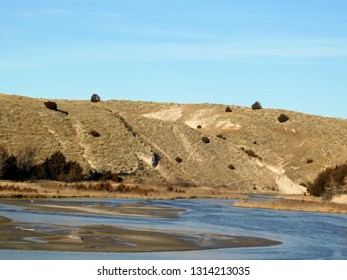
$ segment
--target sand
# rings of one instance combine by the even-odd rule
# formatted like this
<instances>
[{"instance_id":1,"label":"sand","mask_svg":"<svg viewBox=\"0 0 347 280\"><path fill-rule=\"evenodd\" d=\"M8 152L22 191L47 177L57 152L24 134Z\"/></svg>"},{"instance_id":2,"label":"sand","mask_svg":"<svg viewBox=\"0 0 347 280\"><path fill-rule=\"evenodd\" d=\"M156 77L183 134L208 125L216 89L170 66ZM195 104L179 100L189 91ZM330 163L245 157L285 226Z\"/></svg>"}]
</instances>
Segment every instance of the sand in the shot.
<instances>
[{"instance_id":1,"label":"sand","mask_svg":"<svg viewBox=\"0 0 347 280\"><path fill-rule=\"evenodd\" d=\"M250 237L225 235L202 232L173 231L126 228L117 226L101 225L72 226L66 225L56 225L37 223L14 222L7 218L0 216L0 249L34 250L45 251L112 252L146 252L179 251L245 247L269 246L281 244L280 242L266 239ZM112 206L102 203L83 203L71 201L33 201L23 200L21 201L7 201L2 203L25 207L36 212L48 212L83 213L87 215L130 216L172 219L177 219L185 210L180 208L168 207L157 204L145 203L126 203L116 206Z\"/></svg>"},{"instance_id":2,"label":"sand","mask_svg":"<svg viewBox=\"0 0 347 280\"><path fill-rule=\"evenodd\" d=\"M52 212L79 213L103 215L116 216L146 217L151 218L176 218L186 211L180 208L168 207L162 205L142 202L132 203L125 203L114 206L102 203L95 203L71 202L67 201L63 202L46 200L8 200L1 203L20 206L32 210L43 212Z\"/></svg>"},{"instance_id":3,"label":"sand","mask_svg":"<svg viewBox=\"0 0 347 280\"><path fill-rule=\"evenodd\" d=\"M43 225L39 223L16 223L11 221L4 217L0 217L0 249L51 251L92 252L145 252L178 251L229 248L267 246L282 244L279 242L260 238L222 235L205 233L187 232L172 232L174 233L146 230L130 229L119 227L103 225L92 225L76 227Z\"/></svg>"}]
</instances>

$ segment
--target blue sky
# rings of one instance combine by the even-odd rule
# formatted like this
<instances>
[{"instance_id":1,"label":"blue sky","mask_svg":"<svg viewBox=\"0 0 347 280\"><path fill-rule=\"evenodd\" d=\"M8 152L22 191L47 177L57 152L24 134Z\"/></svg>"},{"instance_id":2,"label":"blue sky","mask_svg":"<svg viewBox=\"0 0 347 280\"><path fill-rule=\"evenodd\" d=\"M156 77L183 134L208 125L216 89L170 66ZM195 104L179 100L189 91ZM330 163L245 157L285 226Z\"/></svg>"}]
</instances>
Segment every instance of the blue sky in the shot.
<instances>
[{"instance_id":1,"label":"blue sky","mask_svg":"<svg viewBox=\"0 0 347 280\"><path fill-rule=\"evenodd\" d=\"M36 97L66 99L89 99L92 93L98 93L103 100L120 99L186 103L216 103L249 106L255 101L260 101L264 107L288 109L318 115L347 118L347 1L342 0L98 0L0 0L0 92Z\"/></svg>"}]
</instances>

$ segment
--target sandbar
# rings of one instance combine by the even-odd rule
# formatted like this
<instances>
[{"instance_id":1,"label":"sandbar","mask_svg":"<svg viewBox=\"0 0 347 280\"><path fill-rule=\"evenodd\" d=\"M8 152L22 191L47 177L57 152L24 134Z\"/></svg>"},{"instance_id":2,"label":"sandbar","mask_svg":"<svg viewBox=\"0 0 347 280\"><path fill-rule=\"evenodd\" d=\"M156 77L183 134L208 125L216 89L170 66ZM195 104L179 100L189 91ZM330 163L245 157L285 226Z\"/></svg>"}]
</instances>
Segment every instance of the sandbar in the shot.
<instances>
[{"instance_id":1,"label":"sandbar","mask_svg":"<svg viewBox=\"0 0 347 280\"><path fill-rule=\"evenodd\" d=\"M193 232L166 232L138 229L130 229L119 227L104 225L93 225L73 227L64 225L51 225L36 223L16 223L4 217L0 217L0 249L43 251L95 252L150 252L199 250L229 248L248 247L271 246L281 244L281 242L260 238L240 236L233 236L217 234Z\"/></svg>"}]
</instances>

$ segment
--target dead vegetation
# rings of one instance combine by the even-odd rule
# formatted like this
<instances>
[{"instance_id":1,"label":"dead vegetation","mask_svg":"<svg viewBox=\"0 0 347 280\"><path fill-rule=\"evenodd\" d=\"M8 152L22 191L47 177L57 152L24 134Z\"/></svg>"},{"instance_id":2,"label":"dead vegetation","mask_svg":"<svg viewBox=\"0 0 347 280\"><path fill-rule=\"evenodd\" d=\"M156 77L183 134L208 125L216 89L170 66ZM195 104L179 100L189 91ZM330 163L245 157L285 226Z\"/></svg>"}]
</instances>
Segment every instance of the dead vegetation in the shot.
<instances>
[{"instance_id":1,"label":"dead vegetation","mask_svg":"<svg viewBox=\"0 0 347 280\"><path fill-rule=\"evenodd\" d=\"M328 213L347 214L347 205L334 203L330 202L319 202L300 200L302 201L292 200L281 200L275 199L277 200L261 201L247 201L237 202L233 204L233 206L249 208L257 208L279 210L301 211L312 212L320 212Z\"/></svg>"},{"instance_id":2,"label":"dead vegetation","mask_svg":"<svg viewBox=\"0 0 347 280\"><path fill-rule=\"evenodd\" d=\"M121 183L117 183L109 181L99 182L90 182L68 183L48 181L28 182L17 182L12 184L5 181L0 181L0 197L5 198L62 198L85 197L135 198L154 199L168 199L191 198L235 198L242 199L247 196L224 187L211 188L207 187L185 186L184 184L174 185L145 184Z\"/></svg>"}]
</instances>

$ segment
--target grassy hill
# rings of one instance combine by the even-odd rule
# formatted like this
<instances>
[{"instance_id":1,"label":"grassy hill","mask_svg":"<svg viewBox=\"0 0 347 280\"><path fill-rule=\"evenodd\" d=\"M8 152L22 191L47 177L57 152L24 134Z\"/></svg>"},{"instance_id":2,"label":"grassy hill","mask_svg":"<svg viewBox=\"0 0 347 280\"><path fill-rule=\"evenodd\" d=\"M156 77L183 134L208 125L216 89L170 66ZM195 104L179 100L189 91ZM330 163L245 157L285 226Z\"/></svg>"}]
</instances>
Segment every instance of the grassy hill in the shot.
<instances>
[{"instance_id":1,"label":"grassy hill","mask_svg":"<svg viewBox=\"0 0 347 280\"><path fill-rule=\"evenodd\" d=\"M268 109L254 110L245 107L231 106L232 112L226 112L226 105L206 104L182 104L116 100L93 103L88 100L51 100L57 103L59 111L49 110L44 104L45 99L37 99L12 95L0 94L0 145L4 146L10 153L17 155L21 149L28 147L35 148L35 162L41 162L56 151L62 151L68 160L78 161L85 170L110 171L120 173L126 181L141 182L168 182L178 184L193 184L205 186L223 186L240 191L272 191L286 193L298 193L306 191L300 184L309 182L325 167L343 163L347 161L347 120L309 115L291 111ZM160 157L159 165L154 169L151 165L152 153L157 153ZM288 115L289 120L282 123L277 120L280 114ZM92 129L99 133L100 137L91 136ZM207 137L208 141L203 142L202 137Z\"/></svg>"}]
</instances>

